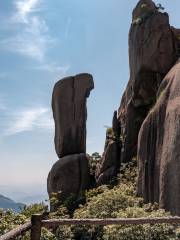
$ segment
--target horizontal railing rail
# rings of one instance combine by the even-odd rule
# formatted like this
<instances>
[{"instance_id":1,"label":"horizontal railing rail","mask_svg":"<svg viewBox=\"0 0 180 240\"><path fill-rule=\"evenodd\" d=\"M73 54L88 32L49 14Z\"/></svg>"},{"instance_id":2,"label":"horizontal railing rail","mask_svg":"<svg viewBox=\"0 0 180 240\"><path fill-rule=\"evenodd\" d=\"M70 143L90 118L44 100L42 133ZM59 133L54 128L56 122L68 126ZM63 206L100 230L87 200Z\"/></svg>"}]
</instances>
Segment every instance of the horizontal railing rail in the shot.
<instances>
[{"instance_id":1,"label":"horizontal railing rail","mask_svg":"<svg viewBox=\"0 0 180 240\"><path fill-rule=\"evenodd\" d=\"M104 225L102 226L109 225L133 225L152 224L161 224L165 223L170 224L180 224L180 217L161 217L157 218L117 218L97 219L56 219L46 220L42 220L42 226L45 227L56 227L60 225Z\"/></svg>"},{"instance_id":2,"label":"horizontal railing rail","mask_svg":"<svg viewBox=\"0 0 180 240\"><path fill-rule=\"evenodd\" d=\"M40 240L42 227L47 228L53 228L58 226L67 225L103 225L101 226L110 225L140 225L149 224L153 225L158 224L180 224L180 217L159 217L151 218L153 217L147 218L118 218L96 219L55 219L43 220L43 219L42 215L35 214L37 215L33 215L31 219L31 223L27 223L11 231L0 237L0 240L10 240L14 239L19 236L23 235L27 231L31 230L31 240Z\"/></svg>"},{"instance_id":3,"label":"horizontal railing rail","mask_svg":"<svg viewBox=\"0 0 180 240\"><path fill-rule=\"evenodd\" d=\"M24 234L28 231L31 230L31 226L32 226L31 222L29 222L16 228L10 231L2 236L0 236L0 240L9 240L14 239L18 237L23 235Z\"/></svg>"}]
</instances>

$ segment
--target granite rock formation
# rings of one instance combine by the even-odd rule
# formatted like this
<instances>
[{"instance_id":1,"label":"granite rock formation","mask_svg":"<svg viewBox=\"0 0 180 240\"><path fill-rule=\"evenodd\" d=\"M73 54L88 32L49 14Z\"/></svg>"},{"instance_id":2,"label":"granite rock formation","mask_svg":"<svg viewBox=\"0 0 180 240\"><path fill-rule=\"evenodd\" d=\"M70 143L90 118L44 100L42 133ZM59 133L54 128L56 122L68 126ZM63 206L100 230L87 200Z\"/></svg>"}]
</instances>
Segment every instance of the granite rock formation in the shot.
<instances>
[{"instance_id":1,"label":"granite rock formation","mask_svg":"<svg viewBox=\"0 0 180 240\"><path fill-rule=\"evenodd\" d=\"M112 139L109 141L108 133L106 137L106 142L101 164L97 169L97 183L107 183L107 179L112 179L118 171L118 169L113 167L116 160L118 162L117 166L120 166L120 163L130 162L133 158L137 156L137 146L139 130L150 109L156 101L156 95L163 79L168 72L173 66L177 60L180 54L179 37L179 30L170 26L169 21L169 17L167 13L163 13L155 3L151 0L140 0L133 11L132 16L132 22L129 34L129 54L130 78L125 91L122 97L118 113L118 120L113 117L113 124L118 133L118 138L122 140L122 144L117 145L117 150L112 149ZM112 161L111 167L109 167L105 170L106 163L110 162L109 157L112 153L111 159L117 159Z\"/></svg>"},{"instance_id":2,"label":"granite rock formation","mask_svg":"<svg viewBox=\"0 0 180 240\"><path fill-rule=\"evenodd\" d=\"M178 30L171 27L169 23L169 17L167 13L161 13L152 0L140 0L134 10L132 16L132 22L129 34L129 52L130 74L130 79L123 95L118 113L118 119L121 124L122 129L121 133L123 140L123 144L121 158L121 162L129 162L137 153L137 143L139 130L149 110L156 100L156 95L162 80L177 60L177 47L178 39L177 41Z\"/></svg>"},{"instance_id":3,"label":"granite rock formation","mask_svg":"<svg viewBox=\"0 0 180 240\"><path fill-rule=\"evenodd\" d=\"M157 101L154 107L153 107L143 123L139 134L138 151L138 163L139 167L138 188L138 195L143 197L146 202L156 202L160 204L160 207L165 209L176 215L180 215L180 188L179 184L180 182L180 59L175 66L170 71L161 83L157 96Z\"/></svg>"},{"instance_id":4,"label":"granite rock formation","mask_svg":"<svg viewBox=\"0 0 180 240\"><path fill-rule=\"evenodd\" d=\"M115 111L114 114L112 124L112 128L108 129L107 128L106 136L106 140L105 144L104 151L101 161L97 167L96 174L96 181L98 186L101 185L110 183L116 176L118 172L120 165L120 151L121 147L120 132L121 131L119 123L117 117L117 111Z\"/></svg>"},{"instance_id":5,"label":"granite rock formation","mask_svg":"<svg viewBox=\"0 0 180 240\"><path fill-rule=\"evenodd\" d=\"M90 176L88 161L86 154L86 125L87 115L86 102L91 90L94 88L93 77L89 74L80 74L73 77L68 77L61 80L56 83L53 91L52 102L52 106L55 125L55 147L57 155L60 159L53 166L49 174L47 182L48 193L51 198L52 193L58 193L58 197L60 202L66 199L72 195L77 198L79 198L84 190L88 187Z\"/></svg>"},{"instance_id":6,"label":"granite rock formation","mask_svg":"<svg viewBox=\"0 0 180 240\"><path fill-rule=\"evenodd\" d=\"M69 195L71 194L75 196L80 197L83 190L87 188L89 181L89 168L87 158L85 153L81 153L83 154L75 154L66 156L62 158L54 164L49 174L48 179L48 191L49 195L52 193L59 193L61 199L66 199L71 196Z\"/></svg>"},{"instance_id":7,"label":"granite rock formation","mask_svg":"<svg viewBox=\"0 0 180 240\"><path fill-rule=\"evenodd\" d=\"M139 172L137 188L137 194L144 198L145 202L159 203L160 207L165 209L176 215L180 215L180 190L179 186L180 180L180 90L180 30L170 26L168 14L161 12L161 8L155 5L153 1L149 0L140 0L134 10L132 16L132 22L129 34L129 49L130 79L123 95L118 113L118 120L115 113L113 120L113 125L112 129L107 131L105 147L101 162L96 171L97 183L99 185L108 183L116 176L120 163L131 161L134 156L138 158L138 162ZM116 142L117 137L122 140L122 145Z\"/></svg>"},{"instance_id":8,"label":"granite rock formation","mask_svg":"<svg viewBox=\"0 0 180 240\"><path fill-rule=\"evenodd\" d=\"M56 83L53 92L52 101L52 105L53 113L55 124L55 146L56 152L59 158L69 155L69 154L84 153L86 152L86 121L87 115L86 104L86 100L89 95L91 90L95 87L91 75L87 74L80 74L73 77L68 77L61 80Z\"/></svg>"}]
</instances>

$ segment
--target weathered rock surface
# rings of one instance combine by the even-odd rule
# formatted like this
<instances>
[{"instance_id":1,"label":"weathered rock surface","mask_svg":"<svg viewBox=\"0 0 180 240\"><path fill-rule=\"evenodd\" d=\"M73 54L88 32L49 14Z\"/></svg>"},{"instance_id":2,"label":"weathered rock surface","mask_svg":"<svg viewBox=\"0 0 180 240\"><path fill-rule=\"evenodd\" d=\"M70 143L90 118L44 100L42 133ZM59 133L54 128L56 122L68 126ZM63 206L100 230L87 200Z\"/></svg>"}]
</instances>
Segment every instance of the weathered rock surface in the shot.
<instances>
[{"instance_id":1,"label":"weathered rock surface","mask_svg":"<svg viewBox=\"0 0 180 240\"><path fill-rule=\"evenodd\" d=\"M73 194L73 196L80 197L83 191L84 190L88 187L90 174L89 171L88 160L86 156L86 154L83 153L81 154L68 155L68 156L62 158L54 164L48 176L47 185L48 193L50 197L52 193L60 193L59 197L61 201L69 197Z\"/></svg>"},{"instance_id":2,"label":"weathered rock surface","mask_svg":"<svg viewBox=\"0 0 180 240\"><path fill-rule=\"evenodd\" d=\"M138 179L138 195L143 197L146 202L155 202L159 203L161 207L172 212L173 214L180 215L180 59L177 64L173 67L161 83L158 93L158 98L156 103L146 118L142 126L139 134L138 151L139 176Z\"/></svg>"},{"instance_id":3,"label":"weathered rock surface","mask_svg":"<svg viewBox=\"0 0 180 240\"><path fill-rule=\"evenodd\" d=\"M52 105L53 113L55 124L55 146L56 152L59 158L72 154L82 153L86 153L86 123L87 115L86 104L86 100L90 93L90 91L94 88L93 77L89 74L80 74L73 77L68 77L61 80L56 83L53 92L52 101Z\"/></svg>"},{"instance_id":4,"label":"weathered rock surface","mask_svg":"<svg viewBox=\"0 0 180 240\"><path fill-rule=\"evenodd\" d=\"M169 18L167 13L159 12L153 1L149 0L140 0L138 3L133 12L132 23L129 34L129 52L130 74L130 79L122 98L118 114L118 118L122 128L121 134L123 138L123 144L121 160L123 162L129 162L137 153L137 142L139 130L149 110L156 99L155 97L157 93L160 84L162 80L177 60L177 38L178 30L171 27L169 23Z\"/></svg>"},{"instance_id":5,"label":"weathered rock surface","mask_svg":"<svg viewBox=\"0 0 180 240\"><path fill-rule=\"evenodd\" d=\"M116 142L112 141L108 144L108 145L104 152L102 157L102 161L99 167L96 172L97 180L97 185L107 184L116 176L117 172L117 166L119 162L118 161L118 147Z\"/></svg>"},{"instance_id":6,"label":"weathered rock surface","mask_svg":"<svg viewBox=\"0 0 180 240\"><path fill-rule=\"evenodd\" d=\"M97 167L96 172L96 181L98 186L100 185L107 184L111 182L117 174L120 166L120 151L121 147L120 132L120 127L119 123L117 119L117 111L115 111L114 114L112 124L112 129L108 129L106 135L106 141L103 155L100 163Z\"/></svg>"},{"instance_id":7,"label":"weathered rock surface","mask_svg":"<svg viewBox=\"0 0 180 240\"><path fill-rule=\"evenodd\" d=\"M55 163L49 174L47 182L47 186L49 197L51 197L53 193L58 193L59 204L60 203L72 195L78 200L82 193L89 186L90 174L88 162L86 155L86 123L87 117L86 100L94 86L93 79L90 74L80 74L73 77L67 77L57 82L54 87L52 99L52 106L55 125L55 140L54 138L56 152L60 160ZM51 208L55 210L56 206L51 206Z\"/></svg>"},{"instance_id":8,"label":"weathered rock surface","mask_svg":"<svg viewBox=\"0 0 180 240\"><path fill-rule=\"evenodd\" d=\"M97 182L97 186L108 184L110 184L114 178L115 176L116 178L117 170L115 167L116 166L111 166L111 167L106 169L106 170L99 175Z\"/></svg>"}]
</instances>

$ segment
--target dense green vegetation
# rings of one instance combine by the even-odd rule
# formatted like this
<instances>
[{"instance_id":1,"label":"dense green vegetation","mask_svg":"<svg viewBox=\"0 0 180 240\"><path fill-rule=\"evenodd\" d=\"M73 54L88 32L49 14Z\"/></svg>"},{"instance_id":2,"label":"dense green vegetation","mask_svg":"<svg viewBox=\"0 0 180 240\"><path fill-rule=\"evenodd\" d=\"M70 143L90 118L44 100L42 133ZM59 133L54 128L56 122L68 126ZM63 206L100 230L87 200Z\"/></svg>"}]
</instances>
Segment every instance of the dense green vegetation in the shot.
<instances>
[{"instance_id":1,"label":"dense green vegetation","mask_svg":"<svg viewBox=\"0 0 180 240\"><path fill-rule=\"evenodd\" d=\"M81 205L74 211L73 216L75 218L106 218L113 217L111 218L124 217L152 217L169 216L170 214L158 208L158 205L144 204L141 198L137 198L135 194L136 182L136 162L135 159L132 163L123 165L119 177L117 186L110 185L91 189L85 193L86 199L85 203ZM180 239L180 230L174 225L162 224L152 226L148 225L128 226L125 225L121 226L89 226L91 227L81 226L76 227L74 226L62 226L50 231L45 229L43 231L41 239L44 240L48 239L51 240L68 240L73 239L80 240L84 240L88 239L93 240L118 240L116 239L125 240L162 240L175 240ZM27 207L19 214L16 214L10 211L0 211L0 235L1 235L19 225L24 223L30 219L31 214L36 213L42 213L47 211L47 206L44 204L35 204L35 205ZM72 199L65 202L57 211L49 214L49 218L70 218L71 213L67 210ZM28 234L20 239L24 240L29 239L29 235ZM99 158L96 153L92 162L94 163L95 157Z\"/></svg>"}]
</instances>

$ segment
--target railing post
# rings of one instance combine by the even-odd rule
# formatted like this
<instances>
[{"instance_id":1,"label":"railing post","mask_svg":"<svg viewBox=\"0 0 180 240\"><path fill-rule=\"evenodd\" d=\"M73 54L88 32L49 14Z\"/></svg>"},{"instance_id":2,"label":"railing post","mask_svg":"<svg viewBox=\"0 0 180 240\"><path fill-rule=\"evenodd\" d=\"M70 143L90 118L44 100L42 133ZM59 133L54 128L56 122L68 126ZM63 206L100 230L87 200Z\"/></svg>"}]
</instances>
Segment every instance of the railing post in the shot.
<instances>
[{"instance_id":1,"label":"railing post","mask_svg":"<svg viewBox=\"0 0 180 240\"><path fill-rule=\"evenodd\" d=\"M41 234L42 219L42 215L38 214L34 214L33 216L32 214L31 221L32 226L31 229L31 240L40 240Z\"/></svg>"}]
</instances>

